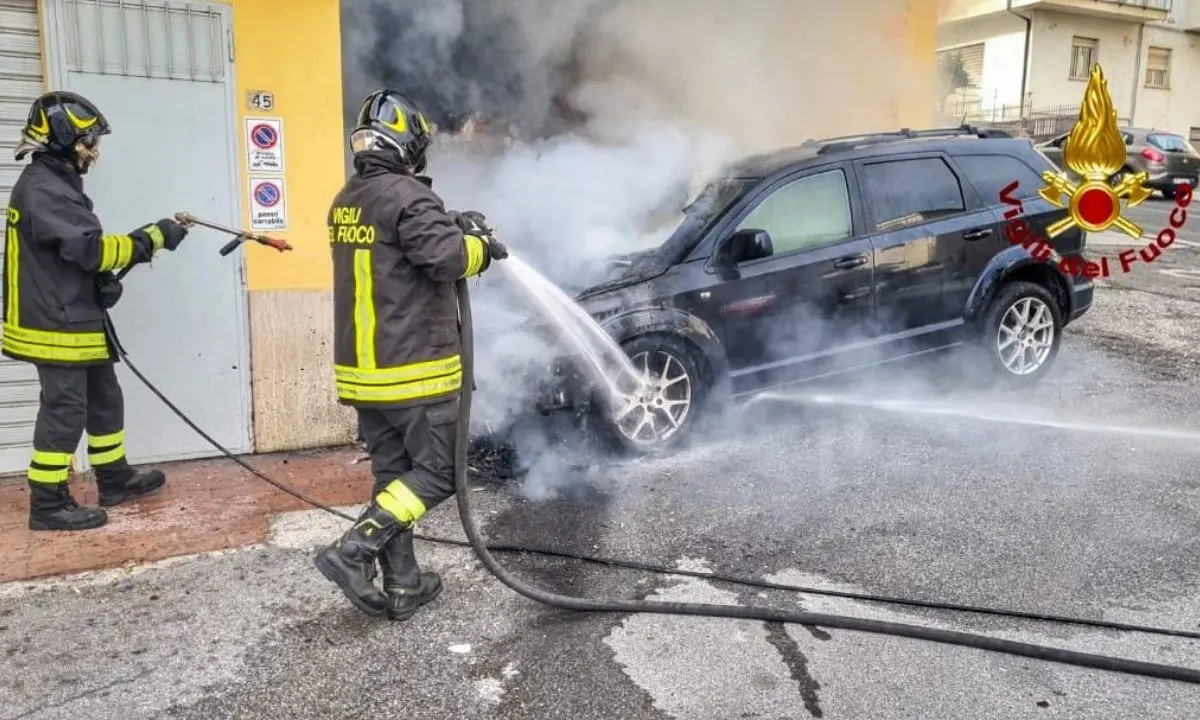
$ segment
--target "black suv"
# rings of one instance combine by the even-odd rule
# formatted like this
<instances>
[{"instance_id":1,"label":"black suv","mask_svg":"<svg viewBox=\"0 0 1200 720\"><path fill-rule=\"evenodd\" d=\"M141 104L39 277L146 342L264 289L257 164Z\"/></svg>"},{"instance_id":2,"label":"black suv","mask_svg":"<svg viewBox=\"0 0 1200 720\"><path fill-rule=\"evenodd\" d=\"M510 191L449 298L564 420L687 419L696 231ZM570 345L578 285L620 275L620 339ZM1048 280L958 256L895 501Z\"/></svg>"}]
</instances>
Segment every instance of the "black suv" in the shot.
<instances>
[{"instance_id":1,"label":"black suv","mask_svg":"<svg viewBox=\"0 0 1200 720\"><path fill-rule=\"evenodd\" d=\"M743 398L762 391L965 345L986 356L1000 377L1025 384L1042 378L1058 353L1063 328L1089 310L1094 284L1060 259L1081 259L1086 235L1076 227L1048 243L1059 254L1047 262L1017 242L1028 235L1005 233L1011 221L1022 220L1044 241L1044 227L1067 214L1038 197L1041 170L1057 170L1028 140L966 126L827 139L750 158L733 165L685 208L683 221L660 247L616 259L609 279L575 296L647 374L649 389L621 399L615 412L602 412L601 424L625 447L644 453L668 448L685 435L709 400ZM596 410L597 393L571 358L556 360L539 407L541 412ZM1020 200L1020 216L1006 215Z\"/></svg>"}]
</instances>

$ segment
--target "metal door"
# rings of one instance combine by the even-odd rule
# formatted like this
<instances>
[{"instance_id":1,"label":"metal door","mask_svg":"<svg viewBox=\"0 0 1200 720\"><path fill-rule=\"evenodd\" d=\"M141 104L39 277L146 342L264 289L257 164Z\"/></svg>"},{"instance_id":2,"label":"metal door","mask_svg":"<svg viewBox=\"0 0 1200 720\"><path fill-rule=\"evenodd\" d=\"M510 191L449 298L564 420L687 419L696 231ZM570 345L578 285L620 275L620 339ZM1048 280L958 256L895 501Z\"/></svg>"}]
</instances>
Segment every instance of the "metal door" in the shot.
<instances>
[{"instance_id":1,"label":"metal door","mask_svg":"<svg viewBox=\"0 0 1200 720\"><path fill-rule=\"evenodd\" d=\"M0 132L0 207L6 207L11 190L24 164L14 160L13 153L30 105L44 90L41 47L36 0L0 0ZM0 357L0 474L24 471L30 459L32 445L33 425L37 413L39 392L36 372L33 366ZM5 292L0 282L0 293Z\"/></svg>"},{"instance_id":2,"label":"metal door","mask_svg":"<svg viewBox=\"0 0 1200 720\"><path fill-rule=\"evenodd\" d=\"M102 108L114 131L103 140L99 165L85 178L85 187L107 232L127 231L182 210L229 225L241 225L229 8L213 3L139 2L135 0L48 0L48 32L55 41L51 65L58 86L83 94ZM245 292L240 254L222 258L216 251L225 240L200 229L174 253L164 253L151 265L138 266L125 280L124 295L112 314L120 339L136 365L206 431L235 452L252 450L249 357ZM211 456L217 453L150 394L122 364L118 366L126 398L126 447L132 463Z\"/></svg>"}]
</instances>

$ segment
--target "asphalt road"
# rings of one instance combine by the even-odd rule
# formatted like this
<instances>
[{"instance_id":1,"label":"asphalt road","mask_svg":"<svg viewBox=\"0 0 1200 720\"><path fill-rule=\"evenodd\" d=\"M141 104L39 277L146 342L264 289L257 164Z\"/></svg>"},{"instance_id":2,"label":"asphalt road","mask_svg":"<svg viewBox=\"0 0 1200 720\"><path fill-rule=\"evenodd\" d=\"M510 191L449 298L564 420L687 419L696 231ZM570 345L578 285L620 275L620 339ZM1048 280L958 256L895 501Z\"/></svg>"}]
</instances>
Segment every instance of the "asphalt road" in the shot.
<instances>
[{"instance_id":1,"label":"asphalt road","mask_svg":"<svg viewBox=\"0 0 1200 720\"><path fill-rule=\"evenodd\" d=\"M1199 630L1200 618L1200 433L1199 350L1199 219L1160 260L1104 282L1091 313L1071 328L1052 376L1033 392L1000 394L951 385L942 370L892 377L877 386L842 389L856 402L837 406L785 401L754 404L712 431L713 440L669 458L594 471L587 477L546 476L524 494L489 487L470 494L490 538L728 572L812 586ZM0 718L344 718L783 719L1192 718L1200 714L1200 687L885 636L754 622L652 615L578 615L542 607L505 589L465 550L421 543L422 560L445 576L445 595L407 624L375 622L359 614L312 568L307 555L342 528L324 515L305 513L280 518L267 546L138 569L0 589ZM1200 669L1200 641L907 608L818 596L760 592L716 583L507 556L503 561L543 587L592 596L778 606L923 624ZM461 536L452 503L435 510L423 531ZM1159 199L1132 213L1147 228L1165 224L1170 204ZM1107 235L1090 245L1115 257L1126 241ZM889 397L900 405L870 407Z\"/></svg>"}]
</instances>

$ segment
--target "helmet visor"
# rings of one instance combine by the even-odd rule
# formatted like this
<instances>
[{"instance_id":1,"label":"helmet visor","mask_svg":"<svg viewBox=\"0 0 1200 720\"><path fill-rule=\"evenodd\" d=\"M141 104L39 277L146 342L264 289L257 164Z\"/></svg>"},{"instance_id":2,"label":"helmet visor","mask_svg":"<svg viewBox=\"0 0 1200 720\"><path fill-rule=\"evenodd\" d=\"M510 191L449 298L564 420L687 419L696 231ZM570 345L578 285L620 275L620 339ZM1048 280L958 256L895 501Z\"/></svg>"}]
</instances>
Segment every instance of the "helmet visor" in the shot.
<instances>
[{"instance_id":1,"label":"helmet visor","mask_svg":"<svg viewBox=\"0 0 1200 720\"><path fill-rule=\"evenodd\" d=\"M386 135L369 128L363 128L352 133L350 139L351 150L355 153L383 149L397 151L402 153L401 147Z\"/></svg>"}]
</instances>

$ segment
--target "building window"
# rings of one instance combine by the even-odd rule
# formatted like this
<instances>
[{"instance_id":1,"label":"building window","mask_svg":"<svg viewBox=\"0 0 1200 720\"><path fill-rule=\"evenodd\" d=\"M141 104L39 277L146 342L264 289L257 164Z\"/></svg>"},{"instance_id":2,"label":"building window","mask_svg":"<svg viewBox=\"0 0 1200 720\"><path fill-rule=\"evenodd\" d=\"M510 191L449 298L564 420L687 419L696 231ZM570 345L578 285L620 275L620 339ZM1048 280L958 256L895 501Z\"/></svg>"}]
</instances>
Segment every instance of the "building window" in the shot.
<instances>
[{"instance_id":1,"label":"building window","mask_svg":"<svg viewBox=\"0 0 1200 720\"><path fill-rule=\"evenodd\" d=\"M1092 68L1097 59L1098 51L1098 39L1075 36L1072 40L1072 49L1069 79L1087 81Z\"/></svg>"},{"instance_id":2,"label":"building window","mask_svg":"<svg viewBox=\"0 0 1200 720\"><path fill-rule=\"evenodd\" d=\"M982 78L985 44L979 43L974 45L964 46L937 52L941 71L944 75L952 90L965 89L979 89L982 83Z\"/></svg>"},{"instance_id":3,"label":"building window","mask_svg":"<svg viewBox=\"0 0 1200 720\"><path fill-rule=\"evenodd\" d=\"M1166 48L1149 47L1148 52L1145 79L1145 88L1170 89L1170 70L1171 50Z\"/></svg>"}]
</instances>

